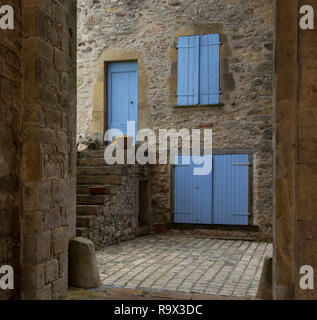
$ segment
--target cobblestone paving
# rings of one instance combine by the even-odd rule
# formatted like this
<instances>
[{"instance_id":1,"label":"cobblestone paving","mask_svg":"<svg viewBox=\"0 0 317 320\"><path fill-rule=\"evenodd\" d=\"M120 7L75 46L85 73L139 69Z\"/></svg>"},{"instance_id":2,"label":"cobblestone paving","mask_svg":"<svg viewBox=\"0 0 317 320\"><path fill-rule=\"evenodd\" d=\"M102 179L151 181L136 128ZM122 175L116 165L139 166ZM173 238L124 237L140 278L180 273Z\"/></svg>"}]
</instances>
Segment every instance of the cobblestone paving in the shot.
<instances>
[{"instance_id":1,"label":"cobblestone paving","mask_svg":"<svg viewBox=\"0 0 317 320\"><path fill-rule=\"evenodd\" d=\"M121 243L97 252L97 258L103 283L107 287L153 290L164 290L225 296L255 297L261 273L264 255L272 254L272 244L234 240L221 240L179 235L165 235L163 236L148 236Z\"/></svg>"}]
</instances>

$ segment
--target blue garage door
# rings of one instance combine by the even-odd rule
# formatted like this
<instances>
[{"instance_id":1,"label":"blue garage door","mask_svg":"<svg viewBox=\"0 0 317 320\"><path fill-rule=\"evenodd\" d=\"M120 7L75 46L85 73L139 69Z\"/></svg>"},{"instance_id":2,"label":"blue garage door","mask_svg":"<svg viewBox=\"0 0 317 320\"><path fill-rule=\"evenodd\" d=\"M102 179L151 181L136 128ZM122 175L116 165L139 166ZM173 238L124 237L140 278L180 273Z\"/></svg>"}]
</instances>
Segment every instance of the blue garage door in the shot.
<instances>
[{"instance_id":1,"label":"blue garage door","mask_svg":"<svg viewBox=\"0 0 317 320\"><path fill-rule=\"evenodd\" d=\"M213 155L213 167L212 171L209 175L199 176L194 176L194 165L191 158L189 165L179 165L175 166L174 186L174 223L203 224L236 225L248 225L249 211L249 155L245 154L237 155Z\"/></svg>"},{"instance_id":2,"label":"blue garage door","mask_svg":"<svg viewBox=\"0 0 317 320\"><path fill-rule=\"evenodd\" d=\"M213 197L213 224L230 225L248 225L249 193L249 180L248 176L249 168L249 155L213 155L213 184L214 188Z\"/></svg>"},{"instance_id":3,"label":"blue garage door","mask_svg":"<svg viewBox=\"0 0 317 320\"><path fill-rule=\"evenodd\" d=\"M212 224L212 218L211 212L212 202L212 183L211 174L203 176L198 176L193 174L194 170L194 165L192 157L186 157L190 159L190 164L186 165L177 165L175 168L175 188L174 198L175 202L174 219L175 223L204 224ZM182 163L184 157L179 157L178 163Z\"/></svg>"}]
</instances>

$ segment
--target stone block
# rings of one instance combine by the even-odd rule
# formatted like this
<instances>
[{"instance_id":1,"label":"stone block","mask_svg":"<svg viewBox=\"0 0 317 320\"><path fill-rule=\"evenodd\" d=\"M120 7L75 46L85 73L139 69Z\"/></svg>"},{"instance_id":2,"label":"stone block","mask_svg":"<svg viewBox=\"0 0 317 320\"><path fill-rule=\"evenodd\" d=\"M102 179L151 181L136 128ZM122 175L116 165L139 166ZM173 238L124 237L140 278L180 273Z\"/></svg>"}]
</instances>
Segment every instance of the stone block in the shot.
<instances>
[{"instance_id":1,"label":"stone block","mask_svg":"<svg viewBox=\"0 0 317 320\"><path fill-rule=\"evenodd\" d=\"M266 256L264 260L260 281L257 293L256 298L264 300L273 300L273 287L272 289L273 283L273 278L272 261L272 257Z\"/></svg>"},{"instance_id":2,"label":"stone block","mask_svg":"<svg viewBox=\"0 0 317 320\"><path fill-rule=\"evenodd\" d=\"M57 228L53 233L53 251L55 256L60 254L66 252L68 248L69 238L69 232L68 227L59 227L61 228Z\"/></svg>"},{"instance_id":3,"label":"stone block","mask_svg":"<svg viewBox=\"0 0 317 320\"><path fill-rule=\"evenodd\" d=\"M42 233L38 236L37 242L38 240L37 247L38 247L37 258L39 263L44 262L50 258L51 254L51 250L52 240L51 231L47 231Z\"/></svg>"},{"instance_id":4,"label":"stone block","mask_svg":"<svg viewBox=\"0 0 317 320\"><path fill-rule=\"evenodd\" d=\"M36 299L31 293L30 298L30 299L45 300L51 300L52 298L52 286L53 285L49 284L37 291Z\"/></svg>"},{"instance_id":5,"label":"stone block","mask_svg":"<svg viewBox=\"0 0 317 320\"><path fill-rule=\"evenodd\" d=\"M61 209L59 208L52 208L54 209L46 210L44 216L44 221L45 227L50 228L55 228L60 227L62 222L61 215Z\"/></svg>"},{"instance_id":6,"label":"stone block","mask_svg":"<svg viewBox=\"0 0 317 320\"><path fill-rule=\"evenodd\" d=\"M61 300L65 299L67 292L68 285L67 278L60 278L52 283L52 300Z\"/></svg>"},{"instance_id":7,"label":"stone block","mask_svg":"<svg viewBox=\"0 0 317 320\"><path fill-rule=\"evenodd\" d=\"M45 285L45 277L44 266L45 265L41 264L40 265L29 267L23 267L22 270L22 286L27 290L38 290L41 288Z\"/></svg>"},{"instance_id":8,"label":"stone block","mask_svg":"<svg viewBox=\"0 0 317 320\"><path fill-rule=\"evenodd\" d=\"M68 252L67 252L60 254L60 255L58 259L59 267L59 276L63 278L67 277L68 275L68 259L69 255Z\"/></svg>"},{"instance_id":9,"label":"stone block","mask_svg":"<svg viewBox=\"0 0 317 320\"><path fill-rule=\"evenodd\" d=\"M82 288L95 288L101 285L99 272L97 266L95 250L93 242L87 239L79 237L76 237L70 241L70 269L71 285L75 287Z\"/></svg>"},{"instance_id":10,"label":"stone block","mask_svg":"<svg viewBox=\"0 0 317 320\"><path fill-rule=\"evenodd\" d=\"M59 265L58 260L54 259L44 264L44 272L45 282L46 284L53 281L58 279L59 275Z\"/></svg>"},{"instance_id":11,"label":"stone block","mask_svg":"<svg viewBox=\"0 0 317 320\"><path fill-rule=\"evenodd\" d=\"M51 184L49 180L45 180L47 181L43 181L39 186L38 184L38 194L39 192L38 199L38 205L39 209L44 210L48 210L50 207L52 203L51 192Z\"/></svg>"}]
</instances>

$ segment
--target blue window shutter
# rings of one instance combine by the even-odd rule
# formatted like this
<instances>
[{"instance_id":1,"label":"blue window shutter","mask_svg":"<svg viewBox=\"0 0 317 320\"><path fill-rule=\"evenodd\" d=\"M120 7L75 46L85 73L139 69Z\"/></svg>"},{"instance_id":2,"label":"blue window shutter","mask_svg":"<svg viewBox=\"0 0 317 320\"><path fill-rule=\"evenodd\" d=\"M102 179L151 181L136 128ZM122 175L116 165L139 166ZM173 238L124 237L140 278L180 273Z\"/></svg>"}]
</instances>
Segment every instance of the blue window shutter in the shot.
<instances>
[{"instance_id":1,"label":"blue window shutter","mask_svg":"<svg viewBox=\"0 0 317 320\"><path fill-rule=\"evenodd\" d=\"M178 38L178 90L177 95L178 105L194 105L198 104L199 100L199 44L200 36L185 36Z\"/></svg>"},{"instance_id":2,"label":"blue window shutter","mask_svg":"<svg viewBox=\"0 0 317 320\"><path fill-rule=\"evenodd\" d=\"M199 104L220 104L220 85L219 81L220 65L220 34L211 34L207 35L200 35L200 81Z\"/></svg>"}]
</instances>

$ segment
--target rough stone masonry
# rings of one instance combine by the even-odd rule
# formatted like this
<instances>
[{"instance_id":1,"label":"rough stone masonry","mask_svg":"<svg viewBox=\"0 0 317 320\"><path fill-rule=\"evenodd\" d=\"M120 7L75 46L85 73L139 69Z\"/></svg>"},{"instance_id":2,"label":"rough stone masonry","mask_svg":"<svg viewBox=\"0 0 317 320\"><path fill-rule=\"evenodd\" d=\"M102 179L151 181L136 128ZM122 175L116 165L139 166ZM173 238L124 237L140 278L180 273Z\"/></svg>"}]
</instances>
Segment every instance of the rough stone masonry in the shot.
<instances>
[{"instance_id":1,"label":"rough stone masonry","mask_svg":"<svg viewBox=\"0 0 317 320\"><path fill-rule=\"evenodd\" d=\"M0 203L0 265L9 264L14 268L14 290L6 291L0 289L0 299L61 299L65 297L68 284L68 241L75 235L76 171L76 1L71 0L65 1L55 0L51 1L37 0L19 1L0 1L0 5L7 4L13 6L15 19L14 30L0 30Z\"/></svg>"},{"instance_id":2,"label":"rough stone masonry","mask_svg":"<svg viewBox=\"0 0 317 320\"><path fill-rule=\"evenodd\" d=\"M105 62L116 61L137 60L139 70L138 129L147 128L156 129L213 128L213 148L221 150L247 150L253 154L252 205L253 224L259 227L256 238L271 240L272 228L272 90L273 64L273 0L219 0L215 1L203 0L133 0L125 1L115 0L95 1L78 0L78 7L78 136L101 138L104 131L104 96ZM207 34L220 33L222 43L221 50L221 105L205 106L195 106L187 108L176 107L177 73L177 36ZM152 167L152 204L153 222L169 222L171 213L171 175L169 166L159 165Z\"/></svg>"}]
</instances>

